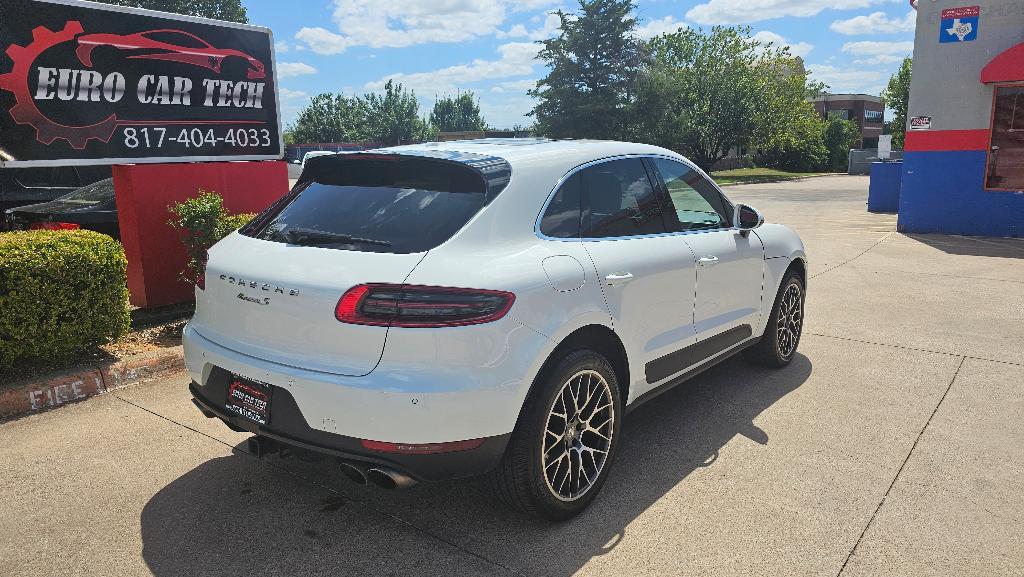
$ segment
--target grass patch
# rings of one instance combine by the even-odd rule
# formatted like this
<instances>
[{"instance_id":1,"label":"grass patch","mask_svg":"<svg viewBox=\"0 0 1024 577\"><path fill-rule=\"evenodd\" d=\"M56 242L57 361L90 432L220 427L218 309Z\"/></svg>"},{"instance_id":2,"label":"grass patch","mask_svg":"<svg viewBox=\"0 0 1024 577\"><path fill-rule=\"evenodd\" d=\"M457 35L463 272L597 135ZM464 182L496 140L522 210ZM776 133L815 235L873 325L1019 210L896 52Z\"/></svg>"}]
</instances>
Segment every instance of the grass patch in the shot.
<instances>
[{"instance_id":1,"label":"grass patch","mask_svg":"<svg viewBox=\"0 0 1024 577\"><path fill-rule=\"evenodd\" d=\"M828 173L797 173L768 168L742 168L730 170L719 171L711 173L711 177L720 185L761 183L783 181L823 175Z\"/></svg>"}]
</instances>

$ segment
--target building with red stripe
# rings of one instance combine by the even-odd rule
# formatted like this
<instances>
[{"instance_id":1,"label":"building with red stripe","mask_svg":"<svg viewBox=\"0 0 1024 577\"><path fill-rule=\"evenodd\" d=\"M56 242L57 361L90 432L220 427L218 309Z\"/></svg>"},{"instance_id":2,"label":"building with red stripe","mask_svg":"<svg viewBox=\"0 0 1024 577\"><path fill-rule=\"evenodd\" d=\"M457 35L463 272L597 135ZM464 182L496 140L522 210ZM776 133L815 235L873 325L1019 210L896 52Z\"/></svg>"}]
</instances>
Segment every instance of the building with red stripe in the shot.
<instances>
[{"instance_id":1,"label":"building with red stripe","mask_svg":"<svg viewBox=\"0 0 1024 577\"><path fill-rule=\"evenodd\" d=\"M1018 237L1024 236L1024 44L1024 11L1019 0L990 0L982 4L966 6L958 0L921 0L918 4L917 23L898 222L899 231Z\"/></svg>"}]
</instances>

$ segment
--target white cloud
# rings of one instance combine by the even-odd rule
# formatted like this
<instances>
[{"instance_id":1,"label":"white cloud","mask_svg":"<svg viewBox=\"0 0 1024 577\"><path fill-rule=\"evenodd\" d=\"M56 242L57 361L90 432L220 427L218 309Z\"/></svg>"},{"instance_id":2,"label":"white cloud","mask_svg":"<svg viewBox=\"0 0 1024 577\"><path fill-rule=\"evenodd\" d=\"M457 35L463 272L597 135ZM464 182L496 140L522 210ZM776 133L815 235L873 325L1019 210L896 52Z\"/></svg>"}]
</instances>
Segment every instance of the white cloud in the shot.
<instances>
[{"instance_id":1,"label":"white cloud","mask_svg":"<svg viewBox=\"0 0 1024 577\"><path fill-rule=\"evenodd\" d=\"M529 90L535 88L537 80L535 79L524 79L520 80L515 80L500 82L491 87L491 92L498 93L519 93L524 94Z\"/></svg>"},{"instance_id":2,"label":"white cloud","mask_svg":"<svg viewBox=\"0 0 1024 577\"><path fill-rule=\"evenodd\" d=\"M812 79L823 82L829 85L829 93L850 93L879 94L883 88L883 84L887 79L885 73L876 69L865 70L846 67L841 68L830 64L812 64L805 66Z\"/></svg>"},{"instance_id":3,"label":"white cloud","mask_svg":"<svg viewBox=\"0 0 1024 577\"><path fill-rule=\"evenodd\" d=\"M560 28L561 22L560 17L555 12L550 12L545 15L544 23L537 29L529 33L529 38L532 40L542 40L553 37Z\"/></svg>"},{"instance_id":4,"label":"white cloud","mask_svg":"<svg viewBox=\"0 0 1024 577\"><path fill-rule=\"evenodd\" d=\"M805 59L809 53L813 50L814 46L806 42L790 42L780 35L771 31L763 30L753 35L754 39L765 44L770 43L777 47L788 46L791 54Z\"/></svg>"},{"instance_id":5,"label":"white cloud","mask_svg":"<svg viewBox=\"0 0 1024 577\"><path fill-rule=\"evenodd\" d=\"M637 36L642 39L647 40L664 33L671 33L675 32L680 28L686 28L686 23L676 20L673 16L669 15L663 18L650 21L637 27L636 32Z\"/></svg>"},{"instance_id":6,"label":"white cloud","mask_svg":"<svg viewBox=\"0 0 1024 577\"><path fill-rule=\"evenodd\" d=\"M496 31L496 37L500 39L509 38L528 38L531 40L544 40L553 37L560 27L560 19L556 13L552 12L548 12L545 16L544 22L537 28L531 31L521 24L517 24L506 31ZM540 21L538 16L535 23Z\"/></svg>"},{"instance_id":7,"label":"white cloud","mask_svg":"<svg viewBox=\"0 0 1024 577\"><path fill-rule=\"evenodd\" d=\"M391 74L366 84L365 89L372 91L380 91L388 80L392 79L414 90L421 96L430 96L451 93L480 81L531 75L533 71L539 46L531 42L514 42L498 46L500 58L496 60L477 59L468 64L461 64L427 72Z\"/></svg>"},{"instance_id":8,"label":"white cloud","mask_svg":"<svg viewBox=\"0 0 1024 577\"><path fill-rule=\"evenodd\" d=\"M277 64L277 76L280 78L285 78L304 75L316 74L318 71L315 67L301 62L283 62Z\"/></svg>"},{"instance_id":9,"label":"white cloud","mask_svg":"<svg viewBox=\"0 0 1024 577\"><path fill-rule=\"evenodd\" d=\"M862 35L905 32L913 32L916 26L916 11L911 11L902 18L891 18L881 11L877 11L870 14L857 16L849 19L833 21L830 26L831 31L846 35Z\"/></svg>"},{"instance_id":10,"label":"white cloud","mask_svg":"<svg viewBox=\"0 0 1024 577\"><path fill-rule=\"evenodd\" d=\"M533 119L526 116L535 105L535 101L524 93L516 94L511 93L502 98L491 97L480 101L481 112L489 125L498 128L512 128L515 124L528 125L533 124Z\"/></svg>"},{"instance_id":11,"label":"white cloud","mask_svg":"<svg viewBox=\"0 0 1024 577\"><path fill-rule=\"evenodd\" d=\"M863 8L892 0L708 0L707 2L693 7L685 15L687 20L704 25L750 23L770 19L790 16L799 17L809 17L814 16L827 9L841 10Z\"/></svg>"},{"instance_id":12,"label":"white cloud","mask_svg":"<svg viewBox=\"0 0 1024 577\"><path fill-rule=\"evenodd\" d=\"M364 45L372 47L402 47L425 43L466 41L478 37L494 34L505 19L506 4L490 0L433 0L429 2L410 2L402 0L334 0L333 19L341 33L340 37L349 45Z\"/></svg>"},{"instance_id":13,"label":"white cloud","mask_svg":"<svg viewBox=\"0 0 1024 577\"><path fill-rule=\"evenodd\" d=\"M912 54L914 45L913 41L897 41L893 42L883 41L858 41L844 43L841 49L842 52L852 54L856 56L895 56L902 60L902 57Z\"/></svg>"},{"instance_id":14,"label":"white cloud","mask_svg":"<svg viewBox=\"0 0 1024 577\"><path fill-rule=\"evenodd\" d=\"M514 12L519 12L530 11L560 4L562 0L511 0L507 2L509 8Z\"/></svg>"},{"instance_id":15,"label":"white cloud","mask_svg":"<svg viewBox=\"0 0 1024 577\"><path fill-rule=\"evenodd\" d=\"M308 93L300 90L293 90L283 87L279 87L278 92L280 96L282 101L286 101L303 99L308 97Z\"/></svg>"},{"instance_id":16,"label":"white cloud","mask_svg":"<svg viewBox=\"0 0 1024 577\"><path fill-rule=\"evenodd\" d=\"M304 27L294 36L302 43L296 49L306 47L320 54L340 54L352 46L387 47L397 48L429 43L447 43L462 42L493 35L499 38L529 38L535 40L548 38L557 27L558 17L549 13L540 29L529 31L522 23L505 30L500 29L508 14L542 9L560 4L561 0L438 0L409 2L405 0L332 0L333 10L332 18L337 28L333 31L321 26ZM537 14L535 22L541 21Z\"/></svg>"},{"instance_id":17,"label":"white cloud","mask_svg":"<svg viewBox=\"0 0 1024 577\"><path fill-rule=\"evenodd\" d=\"M344 52L349 46L354 45L352 41L342 36L320 27L304 27L295 34L295 39L304 42L309 49L318 54L327 55L338 54ZM297 48L301 50L306 47L300 44Z\"/></svg>"},{"instance_id":18,"label":"white cloud","mask_svg":"<svg viewBox=\"0 0 1024 577\"><path fill-rule=\"evenodd\" d=\"M882 54L864 59L858 59L854 60L854 64L861 65L872 65L898 63L902 62L905 57L906 56Z\"/></svg>"},{"instance_id":19,"label":"white cloud","mask_svg":"<svg viewBox=\"0 0 1024 577\"><path fill-rule=\"evenodd\" d=\"M529 35L529 33L523 24L516 24L507 31L503 31L499 30L496 34L496 37L500 39L507 38L514 38L525 37Z\"/></svg>"},{"instance_id":20,"label":"white cloud","mask_svg":"<svg viewBox=\"0 0 1024 577\"><path fill-rule=\"evenodd\" d=\"M289 45L284 40L275 42L275 52L280 54L281 53L285 53L289 51Z\"/></svg>"}]
</instances>

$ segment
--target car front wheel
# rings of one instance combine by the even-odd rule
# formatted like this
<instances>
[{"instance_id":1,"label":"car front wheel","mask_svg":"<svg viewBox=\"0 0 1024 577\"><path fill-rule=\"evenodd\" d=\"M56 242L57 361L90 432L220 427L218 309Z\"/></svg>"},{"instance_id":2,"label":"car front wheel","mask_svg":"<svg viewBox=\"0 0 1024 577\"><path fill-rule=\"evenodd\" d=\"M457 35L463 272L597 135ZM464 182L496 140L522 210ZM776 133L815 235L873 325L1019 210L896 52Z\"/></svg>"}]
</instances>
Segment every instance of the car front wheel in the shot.
<instances>
[{"instance_id":1,"label":"car front wheel","mask_svg":"<svg viewBox=\"0 0 1024 577\"><path fill-rule=\"evenodd\" d=\"M750 360L759 364L780 368L789 364L795 355L801 337L804 314L804 284L799 274L794 271L789 271L783 280L773 306L772 312L764 333L759 343L745 351L745 356Z\"/></svg>"},{"instance_id":2,"label":"car front wheel","mask_svg":"<svg viewBox=\"0 0 1024 577\"><path fill-rule=\"evenodd\" d=\"M605 357L591 350L577 350L565 356L538 383L524 407L523 413L500 464L491 474L492 485L502 500L530 514L552 520L569 519L584 510L596 496L605 482L617 446L621 416L621 401L615 372Z\"/></svg>"}]
</instances>

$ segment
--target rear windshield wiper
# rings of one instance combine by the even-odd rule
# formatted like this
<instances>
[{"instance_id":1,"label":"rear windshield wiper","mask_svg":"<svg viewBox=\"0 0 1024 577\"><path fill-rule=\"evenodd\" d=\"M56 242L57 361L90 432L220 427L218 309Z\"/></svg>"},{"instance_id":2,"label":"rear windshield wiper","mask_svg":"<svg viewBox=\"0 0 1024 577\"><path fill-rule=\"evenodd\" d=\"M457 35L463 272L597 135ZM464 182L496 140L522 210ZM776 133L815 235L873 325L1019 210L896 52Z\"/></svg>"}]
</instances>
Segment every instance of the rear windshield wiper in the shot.
<instances>
[{"instance_id":1,"label":"rear windshield wiper","mask_svg":"<svg viewBox=\"0 0 1024 577\"><path fill-rule=\"evenodd\" d=\"M384 240L360 237L339 233L302 228L294 228L288 230L286 233L287 238L294 244L322 244L326 243L349 244L366 244L382 246L391 246L392 242Z\"/></svg>"}]
</instances>

